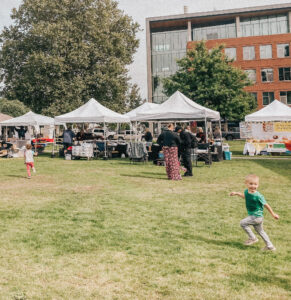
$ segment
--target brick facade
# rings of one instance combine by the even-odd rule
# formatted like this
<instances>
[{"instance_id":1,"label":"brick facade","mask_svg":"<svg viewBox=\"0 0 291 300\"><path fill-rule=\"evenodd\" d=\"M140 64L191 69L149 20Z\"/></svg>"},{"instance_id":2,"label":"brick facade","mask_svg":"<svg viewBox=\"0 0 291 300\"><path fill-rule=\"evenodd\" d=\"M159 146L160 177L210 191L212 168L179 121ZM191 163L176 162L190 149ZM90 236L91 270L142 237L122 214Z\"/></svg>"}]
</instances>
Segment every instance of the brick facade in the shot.
<instances>
[{"instance_id":1,"label":"brick facade","mask_svg":"<svg viewBox=\"0 0 291 300\"><path fill-rule=\"evenodd\" d=\"M290 56L291 54L291 48L290 44L291 38L291 33L283 34L259 36L246 37L212 40L205 41L208 48L212 48L219 44L224 44L228 48L236 48L236 60L234 65L243 69L243 70L252 69L256 69L256 81L253 86L246 87L247 92L257 92L258 107L259 109L263 107L263 92L274 92L275 99L280 100L280 91L291 91L291 81L279 81L278 67L291 67L291 56L283 58L277 58L277 44L289 44L290 50ZM272 59L260 59L260 45L272 45ZM255 60L243 60L243 46L255 46ZM273 82L262 82L261 75L261 69L266 68L273 68ZM193 48L196 42L188 42L187 49Z\"/></svg>"}]
</instances>

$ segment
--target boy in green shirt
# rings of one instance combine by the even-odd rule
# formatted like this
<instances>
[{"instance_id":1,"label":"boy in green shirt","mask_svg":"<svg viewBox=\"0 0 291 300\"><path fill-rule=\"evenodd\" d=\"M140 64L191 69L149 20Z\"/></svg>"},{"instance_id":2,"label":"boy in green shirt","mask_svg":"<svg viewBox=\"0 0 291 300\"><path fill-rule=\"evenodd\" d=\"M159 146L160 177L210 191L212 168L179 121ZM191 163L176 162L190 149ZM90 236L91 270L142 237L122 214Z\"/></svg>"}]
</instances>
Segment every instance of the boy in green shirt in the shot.
<instances>
[{"instance_id":1,"label":"boy in green shirt","mask_svg":"<svg viewBox=\"0 0 291 300\"><path fill-rule=\"evenodd\" d=\"M270 206L266 201L263 195L258 192L257 189L259 185L259 176L251 174L245 177L245 183L247 188L244 193L236 192L231 192L229 196L238 196L245 199L246 203L247 213L248 211L248 217L244 219L240 222L241 227L245 230L248 235L249 239L245 243L245 245L251 245L257 242L258 240L252 231L249 225L253 225L257 233L261 236L267 246L261 250L268 250L275 251L276 249L273 245L268 236L263 229L263 209L265 206L270 213L275 219L279 219L279 215L275 214Z\"/></svg>"}]
</instances>

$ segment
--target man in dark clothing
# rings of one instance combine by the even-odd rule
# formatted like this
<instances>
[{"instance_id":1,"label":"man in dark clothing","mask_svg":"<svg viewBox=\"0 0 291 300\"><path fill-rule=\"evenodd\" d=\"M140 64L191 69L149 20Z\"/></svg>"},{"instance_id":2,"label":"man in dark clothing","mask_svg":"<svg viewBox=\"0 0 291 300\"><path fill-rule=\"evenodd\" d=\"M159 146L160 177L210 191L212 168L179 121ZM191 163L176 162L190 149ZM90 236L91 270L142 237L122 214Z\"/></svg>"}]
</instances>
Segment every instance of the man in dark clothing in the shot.
<instances>
[{"instance_id":1,"label":"man in dark clothing","mask_svg":"<svg viewBox=\"0 0 291 300\"><path fill-rule=\"evenodd\" d=\"M18 135L19 139L24 139L25 138L25 134L27 130L23 127L25 126L21 126L20 129L16 129L18 128L14 129L18 132Z\"/></svg>"},{"instance_id":2,"label":"man in dark clothing","mask_svg":"<svg viewBox=\"0 0 291 300\"><path fill-rule=\"evenodd\" d=\"M64 150L67 150L68 147L72 146L73 142L73 139L75 136L74 132L72 131L70 127L69 127L64 131L63 136L63 140Z\"/></svg>"},{"instance_id":3,"label":"man in dark clothing","mask_svg":"<svg viewBox=\"0 0 291 300\"><path fill-rule=\"evenodd\" d=\"M177 126L175 130L176 132L180 133L181 145L181 153L183 164L184 166L187 170L184 175L185 176L193 176L192 169L191 153L191 149L192 139L195 138L195 137L191 135L192 134L184 130L181 126Z\"/></svg>"}]
</instances>

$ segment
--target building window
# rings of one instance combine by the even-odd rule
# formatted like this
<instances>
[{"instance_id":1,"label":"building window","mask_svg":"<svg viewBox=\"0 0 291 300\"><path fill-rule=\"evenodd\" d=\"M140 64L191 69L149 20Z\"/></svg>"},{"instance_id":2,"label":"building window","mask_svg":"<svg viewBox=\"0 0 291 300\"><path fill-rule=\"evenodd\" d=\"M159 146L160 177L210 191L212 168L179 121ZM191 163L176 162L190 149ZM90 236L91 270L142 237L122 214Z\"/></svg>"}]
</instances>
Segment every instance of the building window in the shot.
<instances>
[{"instance_id":1,"label":"building window","mask_svg":"<svg viewBox=\"0 0 291 300\"><path fill-rule=\"evenodd\" d=\"M248 47L243 47L243 59L246 60L254 60L255 58L255 47L253 46L246 46Z\"/></svg>"},{"instance_id":2,"label":"building window","mask_svg":"<svg viewBox=\"0 0 291 300\"><path fill-rule=\"evenodd\" d=\"M267 59L272 58L272 45L261 45L260 48L260 58L263 59Z\"/></svg>"},{"instance_id":3,"label":"building window","mask_svg":"<svg viewBox=\"0 0 291 300\"><path fill-rule=\"evenodd\" d=\"M277 44L277 57L280 58L289 57L289 44Z\"/></svg>"},{"instance_id":4,"label":"building window","mask_svg":"<svg viewBox=\"0 0 291 300\"><path fill-rule=\"evenodd\" d=\"M263 92L263 105L267 105L274 101L274 92Z\"/></svg>"},{"instance_id":5,"label":"building window","mask_svg":"<svg viewBox=\"0 0 291 300\"><path fill-rule=\"evenodd\" d=\"M261 78L262 82L272 82L273 80L273 69L262 69L261 72Z\"/></svg>"},{"instance_id":6,"label":"building window","mask_svg":"<svg viewBox=\"0 0 291 300\"><path fill-rule=\"evenodd\" d=\"M248 69L250 70L245 70L245 72L250 80L253 82L256 82L256 70L254 69Z\"/></svg>"},{"instance_id":7,"label":"building window","mask_svg":"<svg viewBox=\"0 0 291 300\"><path fill-rule=\"evenodd\" d=\"M279 80L282 81L286 81L291 80L290 70L291 68L289 67L285 68L279 68Z\"/></svg>"},{"instance_id":8,"label":"building window","mask_svg":"<svg viewBox=\"0 0 291 300\"><path fill-rule=\"evenodd\" d=\"M291 91L281 91L280 94L280 101L285 104L291 105Z\"/></svg>"},{"instance_id":9,"label":"building window","mask_svg":"<svg viewBox=\"0 0 291 300\"><path fill-rule=\"evenodd\" d=\"M225 55L230 59L236 60L236 48L225 48Z\"/></svg>"},{"instance_id":10,"label":"building window","mask_svg":"<svg viewBox=\"0 0 291 300\"><path fill-rule=\"evenodd\" d=\"M254 97L257 103L257 92L251 92L250 95Z\"/></svg>"},{"instance_id":11,"label":"building window","mask_svg":"<svg viewBox=\"0 0 291 300\"><path fill-rule=\"evenodd\" d=\"M287 14L282 14L280 15L276 15L256 17L246 18L241 18L240 22L242 35L243 37L250 36L255 36L270 35L277 34L288 33L288 18Z\"/></svg>"},{"instance_id":12,"label":"building window","mask_svg":"<svg viewBox=\"0 0 291 300\"><path fill-rule=\"evenodd\" d=\"M232 20L231 22L215 23L213 23L205 25L200 25L193 27L192 32L194 41L205 40L219 39L230 38L235 38L236 36L236 26L235 24Z\"/></svg>"}]
</instances>

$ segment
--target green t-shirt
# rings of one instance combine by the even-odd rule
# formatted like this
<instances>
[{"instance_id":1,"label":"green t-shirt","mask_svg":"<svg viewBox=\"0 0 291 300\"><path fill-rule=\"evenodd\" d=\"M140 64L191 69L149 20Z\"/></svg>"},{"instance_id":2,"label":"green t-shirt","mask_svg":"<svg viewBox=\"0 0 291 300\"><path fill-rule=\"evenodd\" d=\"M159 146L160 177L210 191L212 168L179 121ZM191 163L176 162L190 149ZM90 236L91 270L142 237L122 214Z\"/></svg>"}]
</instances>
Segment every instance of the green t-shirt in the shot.
<instances>
[{"instance_id":1,"label":"green t-shirt","mask_svg":"<svg viewBox=\"0 0 291 300\"><path fill-rule=\"evenodd\" d=\"M265 204L267 204L266 200L265 200L264 196L257 191L254 193L249 193L247 189L244 192L246 204L248 215L252 215L258 217L263 217L263 209Z\"/></svg>"}]
</instances>

